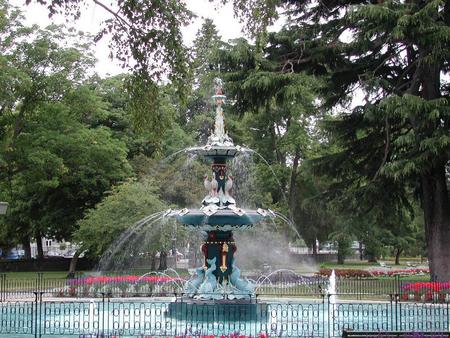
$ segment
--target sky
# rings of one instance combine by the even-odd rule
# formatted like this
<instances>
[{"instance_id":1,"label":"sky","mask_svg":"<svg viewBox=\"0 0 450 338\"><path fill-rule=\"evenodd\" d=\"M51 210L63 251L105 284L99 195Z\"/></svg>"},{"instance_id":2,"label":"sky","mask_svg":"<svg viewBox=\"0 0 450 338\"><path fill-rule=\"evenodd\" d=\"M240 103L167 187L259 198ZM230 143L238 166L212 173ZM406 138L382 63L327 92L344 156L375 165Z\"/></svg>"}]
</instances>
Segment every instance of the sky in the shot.
<instances>
[{"instance_id":1,"label":"sky","mask_svg":"<svg viewBox=\"0 0 450 338\"><path fill-rule=\"evenodd\" d=\"M212 3L207 0L186 0L187 7L198 16L190 25L183 30L183 37L185 44L191 45L198 30L201 26L204 18L209 18L213 20L216 25L222 39L226 41L242 36L242 26L236 18L234 18L232 5L229 3L216 9L217 5ZM91 2L87 8L83 10L81 18L75 22L70 21L66 24L66 17L59 15L49 18L47 8L34 2L27 6L24 0L11 0L10 3L22 9L25 19L27 25L36 24L43 27L53 23L60 24L64 24L75 27L76 29L95 34L99 29L101 22L109 17L109 14L101 7ZM104 38L94 46L93 50L97 59L96 70L100 76L115 75L124 72L119 63L109 59L108 39Z\"/></svg>"}]
</instances>

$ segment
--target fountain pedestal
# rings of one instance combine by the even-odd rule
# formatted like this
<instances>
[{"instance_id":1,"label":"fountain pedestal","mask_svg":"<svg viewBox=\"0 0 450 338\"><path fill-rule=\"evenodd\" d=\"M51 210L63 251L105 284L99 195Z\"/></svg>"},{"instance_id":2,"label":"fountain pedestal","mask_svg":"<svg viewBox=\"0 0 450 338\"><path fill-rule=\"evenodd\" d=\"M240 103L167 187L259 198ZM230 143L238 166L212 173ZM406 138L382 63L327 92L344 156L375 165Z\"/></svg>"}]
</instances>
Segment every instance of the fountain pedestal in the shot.
<instances>
[{"instance_id":1,"label":"fountain pedestal","mask_svg":"<svg viewBox=\"0 0 450 338\"><path fill-rule=\"evenodd\" d=\"M236 251L236 246L233 237L232 231L222 231L219 230L215 231L211 231L207 232L208 236L207 240L202 244L201 249L204 256L204 264L205 270L211 266L207 261L215 258L216 265L216 269L213 273L216 277L218 283L220 284L229 282L229 277L232 272L232 266L234 254Z\"/></svg>"}]
</instances>

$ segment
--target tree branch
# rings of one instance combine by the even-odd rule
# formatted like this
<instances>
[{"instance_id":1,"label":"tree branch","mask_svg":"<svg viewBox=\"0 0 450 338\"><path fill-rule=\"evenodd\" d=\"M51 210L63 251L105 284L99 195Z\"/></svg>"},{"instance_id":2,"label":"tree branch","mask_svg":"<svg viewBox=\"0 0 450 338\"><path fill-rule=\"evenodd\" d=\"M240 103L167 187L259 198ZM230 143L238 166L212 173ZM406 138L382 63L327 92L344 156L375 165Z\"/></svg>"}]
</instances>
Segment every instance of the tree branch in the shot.
<instances>
[{"instance_id":1,"label":"tree branch","mask_svg":"<svg viewBox=\"0 0 450 338\"><path fill-rule=\"evenodd\" d=\"M385 127L386 141L385 145L384 154L382 161L379 167L372 180L373 182L378 177L382 169L382 168L386 163L388 157L390 145L390 130L389 132L390 127L388 119L388 117L386 114L385 121Z\"/></svg>"},{"instance_id":2,"label":"tree branch","mask_svg":"<svg viewBox=\"0 0 450 338\"><path fill-rule=\"evenodd\" d=\"M101 7L111 14L117 19L118 19L120 23L121 23L123 27L124 25L130 28L133 26L117 12L115 12L110 8L101 2L97 0L92 0L93 2Z\"/></svg>"}]
</instances>

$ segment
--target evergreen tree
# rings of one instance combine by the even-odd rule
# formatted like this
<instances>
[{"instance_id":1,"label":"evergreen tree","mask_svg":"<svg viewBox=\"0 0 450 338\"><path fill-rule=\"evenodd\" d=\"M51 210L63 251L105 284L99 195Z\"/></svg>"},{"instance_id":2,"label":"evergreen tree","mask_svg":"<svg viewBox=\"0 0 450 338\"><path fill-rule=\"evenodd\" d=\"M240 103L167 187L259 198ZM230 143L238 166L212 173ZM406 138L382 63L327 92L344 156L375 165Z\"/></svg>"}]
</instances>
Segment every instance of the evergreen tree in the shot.
<instances>
[{"instance_id":1,"label":"evergreen tree","mask_svg":"<svg viewBox=\"0 0 450 338\"><path fill-rule=\"evenodd\" d=\"M450 128L448 72L449 46L450 2L441 0L425 1L420 0L400 1L278 1L288 9L289 19L285 29L272 37L267 50L279 63L295 72L305 71L328 79L322 91L325 108L332 109L339 115L338 120L327 124L329 135L339 142L342 149L322 160L322 168L341 180L345 192L353 192L360 199L359 208L365 209L364 200L370 203L365 205L375 207L374 201L379 202L378 209L393 207L398 210L407 205L408 187L414 188L424 212L424 222L430 267L432 277L442 280L450 280L450 245L450 213L448 183L446 174L450 153ZM358 93L356 89L365 96L362 104L355 108L349 106L350 99Z\"/></svg>"},{"instance_id":2,"label":"evergreen tree","mask_svg":"<svg viewBox=\"0 0 450 338\"><path fill-rule=\"evenodd\" d=\"M261 195L271 194L270 204L287 214L296 222L307 244L315 248L316 238L327 238L327 231L320 232L307 228L306 223L317 229L326 228L320 220L314 221L311 213L301 206L303 200L299 195L300 168L302 163L313 155L316 141L311 128L312 118L317 112L314 93L320 82L316 78L305 73L297 73L281 68L278 62L268 59L261 59L256 46L251 45L242 38L233 42L226 48L221 51L220 58L223 69L226 73L225 79L233 103L232 112L241 118L242 142L255 150L271 165L271 171L260 158L255 173L258 189L264 193L258 195L260 204L264 199Z\"/></svg>"},{"instance_id":3,"label":"evergreen tree","mask_svg":"<svg viewBox=\"0 0 450 338\"><path fill-rule=\"evenodd\" d=\"M188 99L186 113L182 115L183 119L181 123L186 126L189 133L197 133L197 140L201 143L206 143L207 138L210 134L211 128L213 124L213 117L214 107L211 97L214 93L213 79L219 75L220 67L217 58L220 49L224 45L219 35L216 27L211 19L206 19L197 33L191 50L192 56L191 68L192 74L192 89L190 97Z\"/></svg>"}]
</instances>

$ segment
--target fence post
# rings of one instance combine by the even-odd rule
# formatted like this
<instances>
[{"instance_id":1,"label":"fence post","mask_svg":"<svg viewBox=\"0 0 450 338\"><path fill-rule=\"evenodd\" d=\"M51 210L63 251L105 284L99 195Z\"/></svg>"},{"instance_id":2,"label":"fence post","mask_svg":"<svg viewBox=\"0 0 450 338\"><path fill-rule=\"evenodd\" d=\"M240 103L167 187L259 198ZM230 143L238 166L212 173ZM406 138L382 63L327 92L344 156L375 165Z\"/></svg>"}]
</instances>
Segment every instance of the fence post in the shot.
<instances>
[{"instance_id":1,"label":"fence post","mask_svg":"<svg viewBox=\"0 0 450 338\"><path fill-rule=\"evenodd\" d=\"M6 275L7 274L3 273L1 274L0 275L0 303L4 301L6 301L5 290L5 283Z\"/></svg>"},{"instance_id":2,"label":"fence post","mask_svg":"<svg viewBox=\"0 0 450 338\"><path fill-rule=\"evenodd\" d=\"M398 294L390 294L391 318L391 329L395 331L398 331L398 324L399 316L398 311L399 309Z\"/></svg>"},{"instance_id":3,"label":"fence post","mask_svg":"<svg viewBox=\"0 0 450 338\"><path fill-rule=\"evenodd\" d=\"M328 327L328 337L332 337L332 329L334 330L333 322L333 324L331 324L332 317L334 316L334 312L332 308L330 312L330 296L327 292L326 296L327 298L327 313L328 319L327 317Z\"/></svg>"},{"instance_id":4,"label":"fence post","mask_svg":"<svg viewBox=\"0 0 450 338\"><path fill-rule=\"evenodd\" d=\"M99 337L103 337L104 335L104 319L105 313L104 315L105 305L105 293L103 292L101 293L102 297L102 301L101 305L102 307L102 311L100 312L100 309L98 309L98 315L100 318L100 314L101 312L102 314L102 319L98 318L99 325L98 326L98 332L97 336ZM101 330L100 327L100 321L101 323Z\"/></svg>"},{"instance_id":5,"label":"fence post","mask_svg":"<svg viewBox=\"0 0 450 338\"><path fill-rule=\"evenodd\" d=\"M450 310L449 306L449 302L446 302L447 318L447 328L450 332L450 314L449 310Z\"/></svg>"},{"instance_id":6,"label":"fence post","mask_svg":"<svg viewBox=\"0 0 450 338\"><path fill-rule=\"evenodd\" d=\"M397 289L393 292L396 294L401 294L401 286L400 277L401 276L397 275L395 277L395 283L396 281L394 288L395 289Z\"/></svg>"},{"instance_id":7,"label":"fence post","mask_svg":"<svg viewBox=\"0 0 450 338\"><path fill-rule=\"evenodd\" d=\"M34 307L35 305L34 314L34 331L35 331L34 335L36 338L40 338L42 334L42 320L41 316L42 316L41 312L42 308L42 293L40 292L34 291L35 296L35 300Z\"/></svg>"},{"instance_id":8,"label":"fence post","mask_svg":"<svg viewBox=\"0 0 450 338\"><path fill-rule=\"evenodd\" d=\"M360 300L362 299L362 292L363 288L362 287L362 283L363 281L362 276L357 276L357 289L358 295L357 299Z\"/></svg>"},{"instance_id":9,"label":"fence post","mask_svg":"<svg viewBox=\"0 0 450 338\"><path fill-rule=\"evenodd\" d=\"M323 329L322 337L325 338L326 334L325 319L325 306L324 299L324 295L323 293L321 294L322 300L322 322L319 321L320 326L319 327L319 333L320 331L320 327L324 328ZM320 313L319 315L319 320L320 318Z\"/></svg>"},{"instance_id":10,"label":"fence post","mask_svg":"<svg viewBox=\"0 0 450 338\"><path fill-rule=\"evenodd\" d=\"M37 292L34 292L35 298L35 300L33 306L34 308L32 312L32 321L34 321L34 323L32 323L32 332L34 328L34 337L38 337L37 334L37 311L38 305L37 307L38 300L38 296Z\"/></svg>"}]
</instances>

